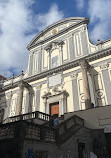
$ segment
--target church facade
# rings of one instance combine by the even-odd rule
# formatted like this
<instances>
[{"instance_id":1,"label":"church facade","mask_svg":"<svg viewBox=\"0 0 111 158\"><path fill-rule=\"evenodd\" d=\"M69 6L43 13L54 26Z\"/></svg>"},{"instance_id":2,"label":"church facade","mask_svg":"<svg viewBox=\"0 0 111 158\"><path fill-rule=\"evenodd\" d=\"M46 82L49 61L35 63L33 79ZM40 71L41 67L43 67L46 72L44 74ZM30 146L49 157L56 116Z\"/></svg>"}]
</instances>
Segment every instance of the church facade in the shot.
<instances>
[{"instance_id":1,"label":"church facade","mask_svg":"<svg viewBox=\"0 0 111 158\"><path fill-rule=\"evenodd\" d=\"M62 20L51 25L42 31L32 39L27 48L29 52L29 58L28 67L25 73L20 74L19 76L13 77L1 82L0 98L0 102L1 122L5 124L15 121L19 121L19 116L24 116L24 120L28 118L29 120L29 116L24 115L29 113L35 114L36 111L40 112L46 116L48 121L50 116L57 114L59 118L64 117L66 120L74 115L76 115L84 120L84 124L86 128L93 130L101 130L104 132L102 134L106 133L110 133L111 125L110 107L111 101L111 40L102 41L98 40L97 44L93 45L90 41L88 33L88 26L87 28L89 22L88 18L78 18L73 17ZM34 119L35 115L30 115L30 118ZM37 122L40 126L43 122L41 121ZM66 142L65 147L68 146L68 142ZM85 132L88 133L87 129L84 129ZM85 136L91 138L89 134ZM82 134L77 134L81 136L83 141ZM61 148L60 153L61 155L62 150ZM85 147L80 144L83 148ZM68 149L68 150L70 154L70 150ZM43 115L40 117L44 117ZM79 141L78 135L77 137Z\"/></svg>"}]
</instances>

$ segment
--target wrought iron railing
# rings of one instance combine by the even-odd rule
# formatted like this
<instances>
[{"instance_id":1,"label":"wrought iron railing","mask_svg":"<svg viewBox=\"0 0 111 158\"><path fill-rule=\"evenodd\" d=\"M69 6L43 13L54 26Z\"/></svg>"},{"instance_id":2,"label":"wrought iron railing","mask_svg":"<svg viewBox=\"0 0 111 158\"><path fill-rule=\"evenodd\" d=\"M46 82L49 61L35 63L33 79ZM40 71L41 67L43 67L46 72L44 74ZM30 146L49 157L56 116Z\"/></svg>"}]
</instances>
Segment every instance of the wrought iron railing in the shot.
<instances>
[{"instance_id":1,"label":"wrought iron railing","mask_svg":"<svg viewBox=\"0 0 111 158\"><path fill-rule=\"evenodd\" d=\"M23 120L38 119L37 118L45 121L49 121L51 116L45 113L44 113L37 111L35 112L33 112L24 114L11 117L10 117L3 121L5 122L3 122L4 124L7 123L18 121Z\"/></svg>"}]
</instances>

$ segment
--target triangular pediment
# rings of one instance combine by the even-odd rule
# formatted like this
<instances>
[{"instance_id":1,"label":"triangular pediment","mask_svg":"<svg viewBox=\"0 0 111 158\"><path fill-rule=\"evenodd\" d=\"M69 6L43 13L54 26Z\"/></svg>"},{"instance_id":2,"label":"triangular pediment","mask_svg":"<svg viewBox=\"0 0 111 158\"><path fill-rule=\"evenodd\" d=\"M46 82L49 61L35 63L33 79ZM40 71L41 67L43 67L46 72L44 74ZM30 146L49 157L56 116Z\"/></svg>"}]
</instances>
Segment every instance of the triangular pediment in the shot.
<instances>
[{"instance_id":1,"label":"triangular pediment","mask_svg":"<svg viewBox=\"0 0 111 158\"><path fill-rule=\"evenodd\" d=\"M62 32L63 31L67 30L69 27L69 29L73 27L73 26L75 27L79 25L84 23L88 23L89 21L89 19L88 18L78 17L70 17L72 18L67 18L59 21L49 26L34 37L30 43L28 44L27 48L29 49L34 46L37 45L37 44L42 42L47 39L53 37L58 34Z\"/></svg>"}]
</instances>

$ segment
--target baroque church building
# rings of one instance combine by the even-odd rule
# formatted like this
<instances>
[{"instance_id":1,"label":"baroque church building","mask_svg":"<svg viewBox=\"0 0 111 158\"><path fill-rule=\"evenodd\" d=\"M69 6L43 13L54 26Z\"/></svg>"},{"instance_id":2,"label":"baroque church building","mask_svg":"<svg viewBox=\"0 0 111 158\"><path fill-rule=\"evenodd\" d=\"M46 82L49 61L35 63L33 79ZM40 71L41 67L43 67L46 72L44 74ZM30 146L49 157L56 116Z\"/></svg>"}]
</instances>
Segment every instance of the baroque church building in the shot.
<instances>
[{"instance_id":1,"label":"baroque church building","mask_svg":"<svg viewBox=\"0 0 111 158\"><path fill-rule=\"evenodd\" d=\"M97 44L93 45L89 39L87 26L89 22L89 18L73 17L64 19L49 26L34 37L27 47L29 54L29 58L28 67L25 73L1 81L0 86L0 148L1 158L44 158L89 158L91 154L94 156L99 158L106 154L107 156L111 157L111 89L111 39L104 41L98 40ZM59 124L55 127L50 127L50 122L55 114L57 114L59 119Z\"/></svg>"}]
</instances>

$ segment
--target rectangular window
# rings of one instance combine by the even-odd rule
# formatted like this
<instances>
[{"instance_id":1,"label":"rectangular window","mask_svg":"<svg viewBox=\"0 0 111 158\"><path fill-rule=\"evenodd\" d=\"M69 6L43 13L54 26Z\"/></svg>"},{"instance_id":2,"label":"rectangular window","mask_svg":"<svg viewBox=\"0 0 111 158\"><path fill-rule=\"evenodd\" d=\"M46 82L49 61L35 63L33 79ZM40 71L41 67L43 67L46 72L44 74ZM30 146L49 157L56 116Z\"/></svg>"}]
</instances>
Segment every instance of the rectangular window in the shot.
<instances>
[{"instance_id":1,"label":"rectangular window","mask_svg":"<svg viewBox=\"0 0 111 158\"><path fill-rule=\"evenodd\" d=\"M57 67L59 65L58 60L58 56L54 56L56 57L52 57L52 68Z\"/></svg>"}]
</instances>

